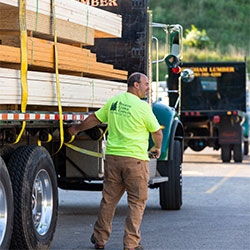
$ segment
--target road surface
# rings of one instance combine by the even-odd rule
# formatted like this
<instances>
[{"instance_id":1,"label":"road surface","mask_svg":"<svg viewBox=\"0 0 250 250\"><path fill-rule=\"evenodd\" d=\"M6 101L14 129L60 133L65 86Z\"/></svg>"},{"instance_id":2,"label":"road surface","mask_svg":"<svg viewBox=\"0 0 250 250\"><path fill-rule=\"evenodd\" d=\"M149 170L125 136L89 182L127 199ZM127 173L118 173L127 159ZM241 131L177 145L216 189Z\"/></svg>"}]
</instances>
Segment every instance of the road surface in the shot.
<instances>
[{"instance_id":1,"label":"road surface","mask_svg":"<svg viewBox=\"0 0 250 250\"><path fill-rule=\"evenodd\" d=\"M240 164L232 163L220 163L220 152L212 151L210 148L199 153L189 150L185 151L183 167L183 205L180 211L161 211L159 204L159 193L158 189L149 190L149 197L141 228L142 234L142 244L146 250L250 250L250 157L244 157L244 161ZM70 191L59 190L59 213L57 229L51 249L80 249L85 250L94 249L89 239L92 233L93 227L97 216L101 194L100 192ZM122 241L126 211L126 196L124 196L118 205L113 223L113 232L105 248L108 250L123 250L123 245Z\"/></svg>"}]
</instances>

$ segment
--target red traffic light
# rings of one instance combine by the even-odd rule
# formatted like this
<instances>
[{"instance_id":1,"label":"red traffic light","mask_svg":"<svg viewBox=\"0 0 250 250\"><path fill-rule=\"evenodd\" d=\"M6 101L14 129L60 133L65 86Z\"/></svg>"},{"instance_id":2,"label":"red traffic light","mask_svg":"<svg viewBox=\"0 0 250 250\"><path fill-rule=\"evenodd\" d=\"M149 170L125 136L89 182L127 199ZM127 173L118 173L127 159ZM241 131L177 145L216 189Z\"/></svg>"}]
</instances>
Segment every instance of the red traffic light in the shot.
<instances>
[{"instance_id":1,"label":"red traffic light","mask_svg":"<svg viewBox=\"0 0 250 250\"><path fill-rule=\"evenodd\" d=\"M213 118L214 123L220 123L220 116L219 115L215 115Z\"/></svg>"},{"instance_id":2,"label":"red traffic light","mask_svg":"<svg viewBox=\"0 0 250 250\"><path fill-rule=\"evenodd\" d=\"M177 66L178 67L172 68L173 73L177 74L180 73L181 69L181 67Z\"/></svg>"}]
</instances>

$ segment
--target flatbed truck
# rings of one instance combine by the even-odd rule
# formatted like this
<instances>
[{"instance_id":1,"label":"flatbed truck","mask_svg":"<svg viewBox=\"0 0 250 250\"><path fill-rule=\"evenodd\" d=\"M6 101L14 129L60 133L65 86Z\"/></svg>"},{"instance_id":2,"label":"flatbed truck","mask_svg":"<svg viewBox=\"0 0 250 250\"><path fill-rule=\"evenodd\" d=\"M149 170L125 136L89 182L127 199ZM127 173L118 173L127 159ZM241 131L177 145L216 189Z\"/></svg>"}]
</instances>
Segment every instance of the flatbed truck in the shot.
<instances>
[{"instance_id":1,"label":"flatbed truck","mask_svg":"<svg viewBox=\"0 0 250 250\"><path fill-rule=\"evenodd\" d=\"M101 191L104 171L102 152L107 125L104 124L79 134L71 144L71 138L67 133L67 127L79 123L96 110L90 107L88 112L82 112L70 111L62 113L62 118L64 135L62 140L65 142L61 148L62 134L60 127L60 113L54 110L46 110L38 105L35 110L22 111L4 109L1 105L0 116L0 233L0 249L49 249L51 244L56 227L58 208L58 188L69 190L84 190ZM100 4L100 8L122 15L123 21L122 38L96 39L95 46L90 49L96 53L99 62L109 62L119 69L126 70L130 73L135 72L142 72L152 78L151 68L152 58L151 52L152 46L152 17L148 8L148 0L116 0L113 5ZM155 103L151 106L162 127L163 135L162 153L160 159L150 161L150 175L149 188L159 188L160 202L161 208L165 210L173 209L178 210L182 205L182 178L181 171L183 148L183 127L177 113L174 109L159 103ZM182 31L179 25L160 25L166 35L181 36ZM23 122L27 123L18 143L17 138L21 131ZM67 144L79 148L84 152L80 153L67 146ZM174 47L176 51L181 44ZM148 143L152 146L152 140Z\"/></svg>"}]
</instances>

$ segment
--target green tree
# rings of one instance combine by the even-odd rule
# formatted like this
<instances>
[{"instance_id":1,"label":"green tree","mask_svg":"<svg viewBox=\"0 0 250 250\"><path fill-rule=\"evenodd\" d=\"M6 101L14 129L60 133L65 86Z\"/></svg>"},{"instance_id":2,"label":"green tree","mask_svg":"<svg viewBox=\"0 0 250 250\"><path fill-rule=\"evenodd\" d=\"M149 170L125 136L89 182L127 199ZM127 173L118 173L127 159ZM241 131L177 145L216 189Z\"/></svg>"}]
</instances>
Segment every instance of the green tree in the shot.
<instances>
[{"instance_id":1,"label":"green tree","mask_svg":"<svg viewBox=\"0 0 250 250\"><path fill-rule=\"evenodd\" d=\"M153 21L168 24L174 24L178 23L182 25L184 29L189 29L193 23L199 30L205 29L208 37L213 41L214 46L219 49L224 53L231 50L232 46L237 50L244 51L245 55L249 57L250 49L250 42L249 38L250 30L250 7L249 0L171 0L149 0L149 6L153 13Z\"/></svg>"},{"instance_id":2,"label":"green tree","mask_svg":"<svg viewBox=\"0 0 250 250\"><path fill-rule=\"evenodd\" d=\"M188 47L192 47L196 48L201 49L207 48L211 43L210 38L208 37L206 32L204 28L202 31L200 31L194 26L196 25L191 25L191 29L186 29L186 37L184 40L184 45L187 45Z\"/></svg>"}]
</instances>

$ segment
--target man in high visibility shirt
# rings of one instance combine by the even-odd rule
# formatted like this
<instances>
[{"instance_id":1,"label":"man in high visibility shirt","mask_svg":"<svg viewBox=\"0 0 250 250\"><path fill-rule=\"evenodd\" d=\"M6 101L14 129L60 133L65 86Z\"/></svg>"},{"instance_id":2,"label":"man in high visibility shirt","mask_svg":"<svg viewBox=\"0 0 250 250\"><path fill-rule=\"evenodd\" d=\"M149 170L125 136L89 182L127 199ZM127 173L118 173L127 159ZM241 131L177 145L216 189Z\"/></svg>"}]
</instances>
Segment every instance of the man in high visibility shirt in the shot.
<instances>
[{"instance_id":1,"label":"man in high visibility shirt","mask_svg":"<svg viewBox=\"0 0 250 250\"><path fill-rule=\"evenodd\" d=\"M162 133L160 126L148 103L140 99L145 97L149 89L149 85L147 76L137 72L130 75L128 79L128 91L118 95L108 100L104 106L85 120L79 125L70 127L68 130L71 135L75 135L79 132L93 127L103 122L108 122L108 135L104 171L103 196L100 207L99 215L94 227L94 232L90 239L97 249L103 249L110 235L112 228L112 221L117 204L126 190L128 198L128 214L126 219L124 239L123 238L124 250L138 250L143 248L140 242L140 227L147 199L149 174L148 165L149 160L147 151L148 145L149 132L151 133L154 145L149 151L155 153L153 158L159 158L161 153Z\"/></svg>"}]
</instances>

